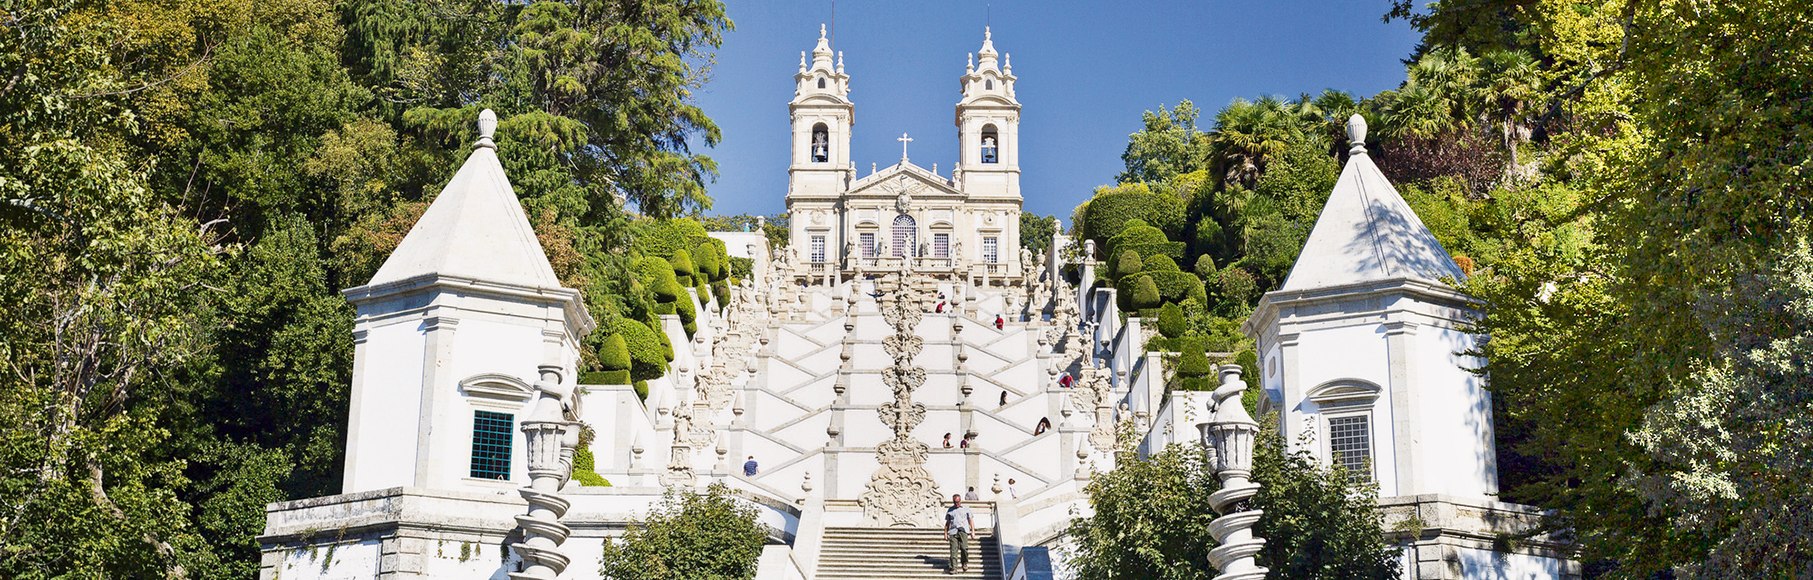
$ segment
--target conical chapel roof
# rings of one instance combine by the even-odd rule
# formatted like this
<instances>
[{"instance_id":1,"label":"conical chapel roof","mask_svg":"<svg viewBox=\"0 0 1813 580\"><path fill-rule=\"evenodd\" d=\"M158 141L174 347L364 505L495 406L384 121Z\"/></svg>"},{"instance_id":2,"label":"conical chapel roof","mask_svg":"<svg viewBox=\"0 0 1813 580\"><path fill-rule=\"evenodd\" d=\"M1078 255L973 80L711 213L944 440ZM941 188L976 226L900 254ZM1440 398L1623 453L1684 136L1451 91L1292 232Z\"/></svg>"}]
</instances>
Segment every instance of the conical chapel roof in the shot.
<instances>
[{"instance_id":1,"label":"conical chapel roof","mask_svg":"<svg viewBox=\"0 0 1813 580\"><path fill-rule=\"evenodd\" d=\"M1281 289L1285 291L1297 291L1395 279L1413 279L1439 283L1444 279L1462 280L1464 274L1428 229L1366 154L1364 143L1366 129L1364 119L1355 114L1348 122L1352 153L1292 270Z\"/></svg>"},{"instance_id":2,"label":"conical chapel roof","mask_svg":"<svg viewBox=\"0 0 1813 580\"><path fill-rule=\"evenodd\" d=\"M517 286L560 288L560 284L497 157L492 139L497 117L487 109L480 116L480 138L470 156L372 278L372 286L433 274L461 277Z\"/></svg>"}]
</instances>

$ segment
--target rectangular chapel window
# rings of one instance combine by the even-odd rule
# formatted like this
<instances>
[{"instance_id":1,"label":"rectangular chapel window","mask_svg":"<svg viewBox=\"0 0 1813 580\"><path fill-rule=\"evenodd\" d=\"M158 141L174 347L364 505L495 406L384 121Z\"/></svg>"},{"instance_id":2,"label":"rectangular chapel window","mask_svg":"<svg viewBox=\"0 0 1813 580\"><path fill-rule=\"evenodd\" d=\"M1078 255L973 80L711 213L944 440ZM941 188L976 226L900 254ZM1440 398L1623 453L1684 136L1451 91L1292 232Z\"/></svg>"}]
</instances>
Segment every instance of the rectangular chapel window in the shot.
<instances>
[{"instance_id":1,"label":"rectangular chapel window","mask_svg":"<svg viewBox=\"0 0 1813 580\"><path fill-rule=\"evenodd\" d=\"M1330 458L1333 463L1346 469L1355 481L1372 481L1369 416L1363 415L1352 415L1350 416L1330 417L1328 421Z\"/></svg>"},{"instance_id":2,"label":"rectangular chapel window","mask_svg":"<svg viewBox=\"0 0 1813 580\"><path fill-rule=\"evenodd\" d=\"M876 235L872 232L865 232L860 234L860 246L861 256L867 258L872 258L876 257Z\"/></svg>"},{"instance_id":3,"label":"rectangular chapel window","mask_svg":"<svg viewBox=\"0 0 1813 580\"><path fill-rule=\"evenodd\" d=\"M826 240L824 235L812 235L810 242L810 260L814 263L822 263L826 261Z\"/></svg>"},{"instance_id":4,"label":"rectangular chapel window","mask_svg":"<svg viewBox=\"0 0 1813 580\"><path fill-rule=\"evenodd\" d=\"M998 238L992 236L983 238L982 243L983 262L991 264L999 263Z\"/></svg>"},{"instance_id":5,"label":"rectangular chapel window","mask_svg":"<svg viewBox=\"0 0 1813 580\"><path fill-rule=\"evenodd\" d=\"M949 251L950 249L950 235L947 233L935 233L933 240L933 255L938 258L946 258L950 257Z\"/></svg>"},{"instance_id":6,"label":"rectangular chapel window","mask_svg":"<svg viewBox=\"0 0 1813 580\"><path fill-rule=\"evenodd\" d=\"M469 475L474 478L498 480L508 480L510 476L510 467L512 450L513 414L478 410L474 415L470 471Z\"/></svg>"}]
</instances>

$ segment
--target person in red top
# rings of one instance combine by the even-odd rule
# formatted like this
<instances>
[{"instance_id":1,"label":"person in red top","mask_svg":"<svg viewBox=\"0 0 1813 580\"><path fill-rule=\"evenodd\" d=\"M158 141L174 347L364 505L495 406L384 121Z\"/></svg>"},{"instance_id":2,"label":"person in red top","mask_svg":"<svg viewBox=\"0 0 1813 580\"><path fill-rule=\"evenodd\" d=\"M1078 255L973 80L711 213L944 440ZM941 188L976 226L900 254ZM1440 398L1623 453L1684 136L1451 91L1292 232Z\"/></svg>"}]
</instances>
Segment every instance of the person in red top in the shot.
<instances>
[{"instance_id":1,"label":"person in red top","mask_svg":"<svg viewBox=\"0 0 1813 580\"><path fill-rule=\"evenodd\" d=\"M1070 388L1073 384L1073 380L1072 376L1068 374L1064 374L1059 381L1061 388Z\"/></svg>"},{"instance_id":2,"label":"person in red top","mask_svg":"<svg viewBox=\"0 0 1813 580\"><path fill-rule=\"evenodd\" d=\"M995 326L998 330L1002 330L1004 327L1004 319L1001 315L997 315L995 322Z\"/></svg>"}]
</instances>

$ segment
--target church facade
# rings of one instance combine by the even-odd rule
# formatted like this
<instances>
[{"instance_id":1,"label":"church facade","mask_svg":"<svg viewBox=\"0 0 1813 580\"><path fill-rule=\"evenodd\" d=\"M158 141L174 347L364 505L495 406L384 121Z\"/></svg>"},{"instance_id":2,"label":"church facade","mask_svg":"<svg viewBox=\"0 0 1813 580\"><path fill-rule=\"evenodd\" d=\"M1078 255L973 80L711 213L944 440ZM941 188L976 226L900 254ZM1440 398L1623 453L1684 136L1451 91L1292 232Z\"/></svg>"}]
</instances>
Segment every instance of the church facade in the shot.
<instances>
[{"instance_id":1,"label":"church facade","mask_svg":"<svg viewBox=\"0 0 1813 580\"><path fill-rule=\"evenodd\" d=\"M811 54L802 53L789 110L791 121L791 157L786 205L791 221L791 240L798 240L799 259L817 271L849 276L860 270L888 269L908 260L920 271L960 275L957 264L970 264L977 272L995 274L1018 271L1020 264L1019 217L1021 206L1018 127L1021 107L1016 98L1010 57L998 52L987 29L979 51L971 55L960 78L961 96L954 109L961 156L945 176L908 160L909 135L902 133L902 155L896 163L861 175L850 148L856 119L850 77L845 71L842 54L833 52L823 30Z\"/></svg>"},{"instance_id":2,"label":"church facade","mask_svg":"<svg viewBox=\"0 0 1813 580\"><path fill-rule=\"evenodd\" d=\"M648 381L645 397L628 385L579 385L579 345L594 323L577 291L560 286L490 142L497 120L486 110L469 158L369 283L343 291L357 311L344 493L270 505L261 541L263 579L596 578L603 546L673 490L725 485L771 531L757 566L759 580L945 577L939 516L951 495L967 496L979 527L972 568L955 578L1012 580L1064 577L1065 532L1073 518L1090 514L1087 485L1126 451L1202 444L1211 393L1170 389L1170 353L1147 351L1151 325L1116 310L1115 289L1094 284L1093 243L1075 249L1060 232L1041 256L1019 248L1018 112L1010 66L985 29L979 58L966 68L956 115L963 155L947 177L902 160L858 178L848 150L854 119L848 77L823 32L796 77L788 204L793 244L770 249L759 233L713 233L755 264L726 300L703 301L686 289L698 316L694 329L668 314L660 322L674 354L665 376ZM1244 328L1259 344L1263 410L1278 412L1287 440L1378 484L1390 541L1400 547L1407 580L1578 578L1561 542L1534 531L1540 510L1497 501L1490 398L1467 327L1481 306L1451 285L1464 276L1365 154L1363 120L1350 124L1353 152L1289 280L1264 298ZM609 485L584 485L572 474L586 465ZM1066 255L1080 255L1077 282L1066 278Z\"/></svg>"}]
</instances>

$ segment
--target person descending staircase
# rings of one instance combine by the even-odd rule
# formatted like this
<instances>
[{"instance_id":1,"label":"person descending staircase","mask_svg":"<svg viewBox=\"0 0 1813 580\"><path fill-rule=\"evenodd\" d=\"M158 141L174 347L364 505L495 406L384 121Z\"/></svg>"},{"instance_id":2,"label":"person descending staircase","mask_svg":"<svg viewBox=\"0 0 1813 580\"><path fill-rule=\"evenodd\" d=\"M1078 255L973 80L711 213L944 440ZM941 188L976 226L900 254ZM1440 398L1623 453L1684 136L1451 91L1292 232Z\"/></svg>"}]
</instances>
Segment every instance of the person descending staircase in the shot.
<instances>
[{"instance_id":1,"label":"person descending staircase","mask_svg":"<svg viewBox=\"0 0 1813 580\"><path fill-rule=\"evenodd\" d=\"M949 549L941 529L928 528L834 528L826 528L815 578L823 580L853 579L876 580L886 579L951 578L979 580L993 580L1001 577L1001 563L994 529L979 529L970 546L970 566L968 571L949 575L945 573Z\"/></svg>"}]
</instances>

